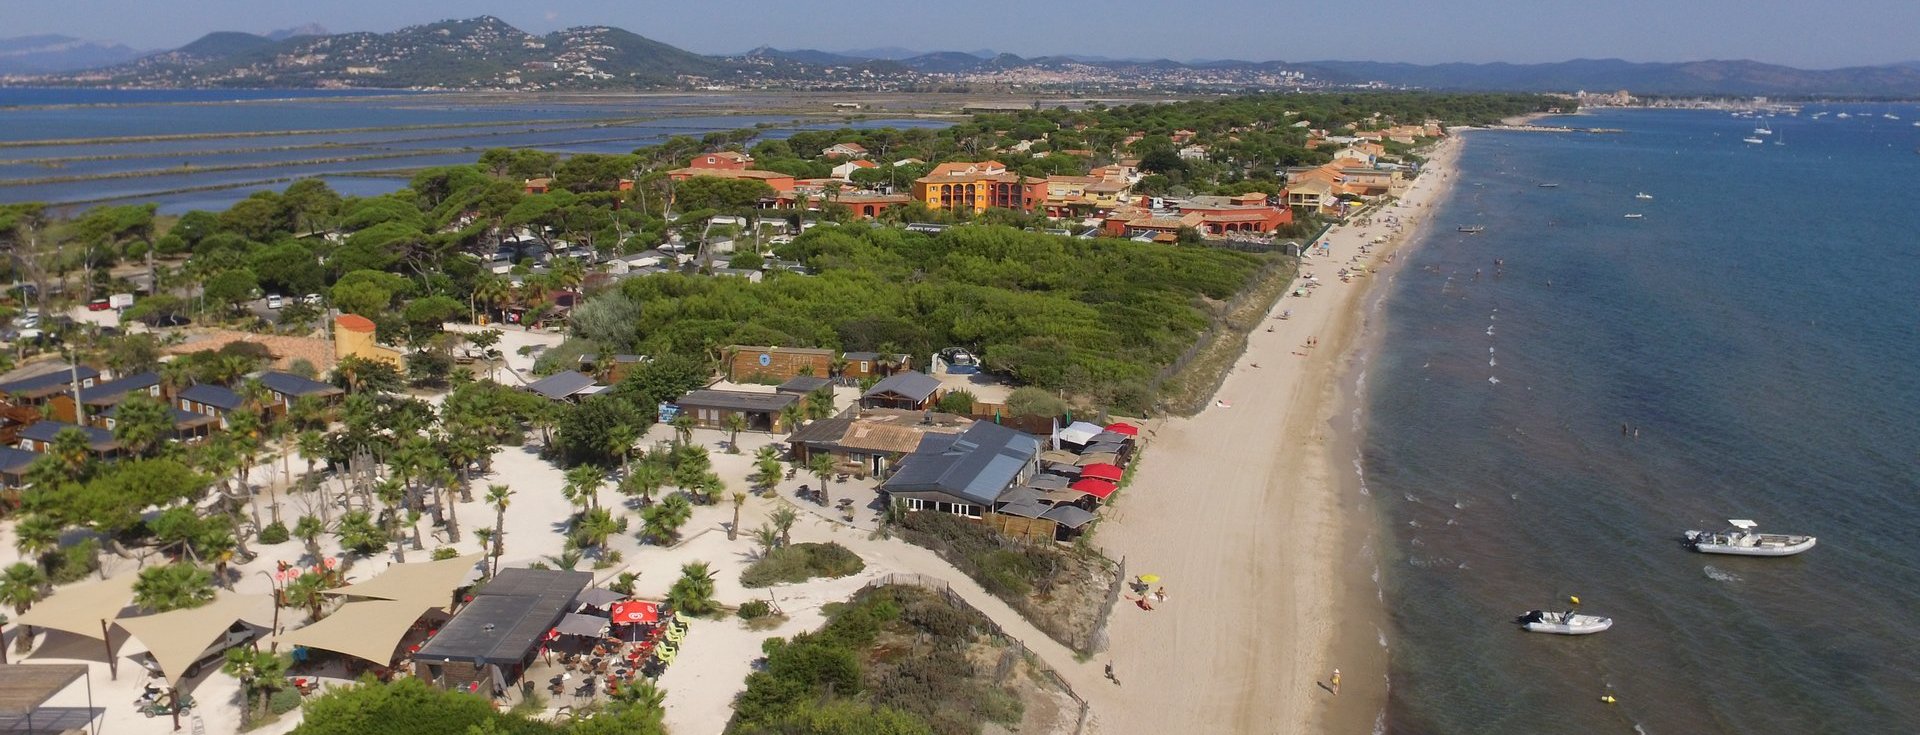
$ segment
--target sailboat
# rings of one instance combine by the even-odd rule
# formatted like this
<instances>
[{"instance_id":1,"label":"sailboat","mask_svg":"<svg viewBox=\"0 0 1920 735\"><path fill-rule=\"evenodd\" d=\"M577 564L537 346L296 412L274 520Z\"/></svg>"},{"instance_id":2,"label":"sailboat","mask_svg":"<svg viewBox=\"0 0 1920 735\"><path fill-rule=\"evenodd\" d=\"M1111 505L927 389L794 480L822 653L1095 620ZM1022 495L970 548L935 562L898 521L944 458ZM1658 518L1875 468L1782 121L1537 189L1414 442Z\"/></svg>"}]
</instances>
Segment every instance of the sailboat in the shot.
<instances>
[{"instance_id":1,"label":"sailboat","mask_svg":"<svg viewBox=\"0 0 1920 735\"><path fill-rule=\"evenodd\" d=\"M1769 135L1773 133L1766 125L1753 129L1753 134L1760 136Z\"/></svg>"},{"instance_id":2,"label":"sailboat","mask_svg":"<svg viewBox=\"0 0 1920 735\"><path fill-rule=\"evenodd\" d=\"M1635 199L1646 200L1650 200L1654 198L1653 196L1644 192L1640 192L1635 195Z\"/></svg>"}]
</instances>

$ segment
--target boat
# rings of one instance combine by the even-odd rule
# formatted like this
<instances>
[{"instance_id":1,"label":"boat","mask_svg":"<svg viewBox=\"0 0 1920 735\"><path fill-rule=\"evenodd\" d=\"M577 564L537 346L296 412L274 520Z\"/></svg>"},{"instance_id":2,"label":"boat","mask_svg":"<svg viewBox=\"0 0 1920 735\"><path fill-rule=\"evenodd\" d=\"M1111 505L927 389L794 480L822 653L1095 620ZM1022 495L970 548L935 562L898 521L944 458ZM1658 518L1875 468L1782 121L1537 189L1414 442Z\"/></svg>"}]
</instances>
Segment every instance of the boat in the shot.
<instances>
[{"instance_id":1,"label":"boat","mask_svg":"<svg viewBox=\"0 0 1920 735\"><path fill-rule=\"evenodd\" d=\"M1889 120L1900 120L1901 118L1891 113L1884 113L1882 117Z\"/></svg>"},{"instance_id":2,"label":"boat","mask_svg":"<svg viewBox=\"0 0 1920 735\"><path fill-rule=\"evenodd\" d=\"M1913 128L1914 127L1920 127L1920 121L1916 121L1912 123Z\"/></svg>"},{"instance_id":3,"label":"boat","mask_svg":"<svg viewBox=\"0 0 1920 735\"><path fill-rule=\"evenodd\" d=\"M1817 544L1816 536L1794 534L1764 534L1756 532L1757 523L1751 520L1736 519L1728 521L1733 530L1721 532L1690 530L1685 533L1684 538L1689 547L1700 553L1754 556L1791 556L1807 551Z\"/></svg>"},{"instance_id":4,"label":"boat","mask_svg":"<svg viewBox=\"0 0 1920 735\"><path fill-rule=\"evenodd\" d=\"M1743 142L1749 144L1761 144L1765 142L1761 139L1756 137L1748 137L1743 139Z\"/></svg>"},{"instance_id":5,"label":"boat","mask_svg":"<svg viewBox=\"0 0 1920 735\"><path fill-rule=\"evenodd\" d=\"M1844 112L1840 112L1835 115L1836 119L1847 119L1851 117L1850 113Z\"/></svg>"},{"instance_id":6,"label":"boat","mask_svg":"<svg viewBox=\"0 0 1920 735\"><path fill-rule=\"evenodd\" d=\"M1654 198L1653 196L1644 192L1640 192L1635 195L1635 199L1646 200L1650 200Z\"/></svg>"},{"instance_id":7,"label":"boat","mask_svg":"<svg viewBox=\"0 0 1920 735\"><path fill-rule=\"evenodd\" d=\"M1556 183L1541 183L1537 184L1538 188L1556 188L1560 185Z\"/></svg>"},{"instance_id":8,"label":"boat","mask_svg":"<svg viewBox=\"0 0 1920 735\"><path fill-rule=\"evenodd\" d=\"M1484 225L1461 225L1457 228L1457 232L1469 234L1478 234L1482 232L1486 229Z\"/></svg>"},{"instance_id":9,"label":"boat","mask_svg":"<svg viewBox=\"0 0 1920 735\"><path fill-rule=\"evenodd\" d=\"M1551 612L1540 610L1532 610L1516 618L1515 622L1528 632L1564 635L1587 635L1601 632L1609 629L1613 623L1612 619L1601 616L1582 614L1571 611Z\"/></svg>"},{"instance_id":10,"label":"boat","mask_svg":"<svg viewBox=\"0 0 1920 735\"><path fill-rule=\"evenodd\" d=\"M1637 213L1629 213L1624 215L1624 218L1631 219L1639 219L1643 218L1643 214Z\"/></svg>"},{"instance_id":11,"label":"boat","mask_svg":"<svg viewBox=\"0 0 1920 735\"><path fill-rule=\"evenodd\" d=\"M1769 135L1773 132L1767 127L1763 126L1754 129L1753 132L1756 136L1760 136Z\"/></svg>"}]
</instances>

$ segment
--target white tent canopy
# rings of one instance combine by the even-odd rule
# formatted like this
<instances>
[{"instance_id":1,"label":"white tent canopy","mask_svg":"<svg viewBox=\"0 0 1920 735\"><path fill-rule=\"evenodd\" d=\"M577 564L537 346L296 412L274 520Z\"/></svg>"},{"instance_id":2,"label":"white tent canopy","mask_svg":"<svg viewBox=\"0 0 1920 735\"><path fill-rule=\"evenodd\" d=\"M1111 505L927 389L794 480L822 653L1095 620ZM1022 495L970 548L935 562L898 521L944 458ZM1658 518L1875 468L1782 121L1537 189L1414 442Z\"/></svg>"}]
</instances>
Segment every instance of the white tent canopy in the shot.
<instances>
[{"instance_id":1,"label":"white tent canopy","mask_svg":"<svg viewBox=\"0 0 1920 735\"><path fill-rule=\"evenodd\" d=\"M224 595L203 606L138 617L122 618L117 623L146 646L170 684L176 686L188 668L237 621L244 621L265 627L272 621L272 599L264 595Z\"/></svg>"},{"instance_id":2,"label":"white tent canopy","mask_svg":"<svg viewBox=\"0 0 1920 735\"><path fill-rule=\"evenodd\" d=\"M1078 445L1084 445L1097 435L1104 431L1103 427L1087 422L1076 421L1054 433L1054 438L1062 442Z\"/></svg>"}]
</instances>

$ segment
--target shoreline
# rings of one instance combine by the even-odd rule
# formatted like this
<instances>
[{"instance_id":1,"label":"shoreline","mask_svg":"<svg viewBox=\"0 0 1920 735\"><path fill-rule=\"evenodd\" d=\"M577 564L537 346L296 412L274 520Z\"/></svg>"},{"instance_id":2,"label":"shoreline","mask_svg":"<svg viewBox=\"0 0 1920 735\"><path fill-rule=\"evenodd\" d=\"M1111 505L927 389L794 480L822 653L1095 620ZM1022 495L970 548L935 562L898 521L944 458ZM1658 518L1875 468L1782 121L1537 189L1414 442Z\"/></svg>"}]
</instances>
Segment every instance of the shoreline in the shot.
<instances>
[{"instance_id":1,"label":"shoreline","mask_svg":"<svg viewBox=\"0 0 1920 735\"><path fill-rule=\"evenodd\" d=\"M1192 418L1168 418L1149 430L1148 451L1131 485L1140 490L1115 510L1098 541L1114 555L1127 557L1128 574L1160 574L1170 598L1150 612L1124 603L1113 613L1108 661L1120 683L1087 692L1102 732L1370 732L1383 716L1386 700L1385 606L1376 583L1378 524L1352 465L1359 425L1337 419L1357 406L1351 380L1366 330L1378 266L1426 233L1428 206L1449 190L1460 140L1456 135L1427 150L1428 168L1394 205L1374 210L1324 234L1332 255L1303 259L1300 278L1319 276L1311 297L1283 297L1248 336L1248 344L1208 408ZM1355 283L1341 283L1335 272L1362 263L1369 271ZM1343 686L1337 698L1325 684L1333 667L1342 668Z\"/></svg>"}]
</instances>

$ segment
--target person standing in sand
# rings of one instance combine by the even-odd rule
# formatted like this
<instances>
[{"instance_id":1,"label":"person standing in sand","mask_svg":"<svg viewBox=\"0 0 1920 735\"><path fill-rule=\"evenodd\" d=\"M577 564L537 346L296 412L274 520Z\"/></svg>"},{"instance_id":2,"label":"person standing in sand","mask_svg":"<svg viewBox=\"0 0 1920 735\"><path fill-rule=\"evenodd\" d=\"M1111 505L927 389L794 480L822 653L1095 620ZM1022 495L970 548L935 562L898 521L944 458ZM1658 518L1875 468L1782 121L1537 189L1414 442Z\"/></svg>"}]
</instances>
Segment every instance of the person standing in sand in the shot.
<instances>
[{"instance_id":1,"label":"person standing in sand","mask_svg":"<svg viewBox=\"0 0 1920 735\"><path fill-rule=\"evenodd\" d=\"M1330 681L1331 688L1333 695L1338 696L1341 683L1341 673L1339 669L1335 668L1332 673Z\"/></svg>"}]
</instances>

